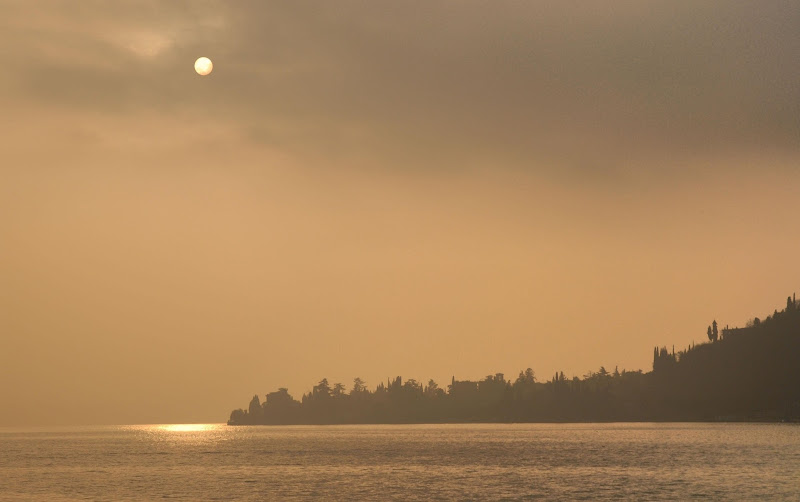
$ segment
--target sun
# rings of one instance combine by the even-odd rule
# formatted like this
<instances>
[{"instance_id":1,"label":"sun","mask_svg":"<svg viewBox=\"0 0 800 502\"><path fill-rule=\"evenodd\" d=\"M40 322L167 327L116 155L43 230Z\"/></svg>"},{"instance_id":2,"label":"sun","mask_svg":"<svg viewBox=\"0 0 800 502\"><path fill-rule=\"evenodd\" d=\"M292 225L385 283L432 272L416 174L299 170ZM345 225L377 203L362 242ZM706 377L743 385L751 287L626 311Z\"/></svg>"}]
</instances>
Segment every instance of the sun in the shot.
<instances>
[{"instance_id":1,"label":"sun","mask_svg":"<svg viewBox=\"0 0 800 502\"><path fill-rule=\"evenodd\" d=\"M199 57L195 62L194 66L195 70L199 75L203 76L207 75L211 73L213 69L213 64L209 58L205 57Z\"/></svg>"}]
</instances>

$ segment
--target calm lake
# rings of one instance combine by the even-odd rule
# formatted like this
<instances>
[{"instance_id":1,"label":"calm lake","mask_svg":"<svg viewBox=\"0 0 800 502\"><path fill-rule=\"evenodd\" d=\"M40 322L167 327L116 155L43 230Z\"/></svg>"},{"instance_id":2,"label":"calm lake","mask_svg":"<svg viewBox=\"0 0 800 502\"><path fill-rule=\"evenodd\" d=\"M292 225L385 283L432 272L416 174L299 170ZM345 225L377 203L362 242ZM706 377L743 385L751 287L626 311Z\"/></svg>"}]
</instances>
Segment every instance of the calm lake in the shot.
<instances>
[{"instance_id":1,"label":"calm lake","mask_svg":"<svg viewBox=\"0 0 800 502\"><path fill-rule=\"evenodd\" d=\"M0 428L0 500L282 500L305 499L344 500L444 500L582 499L681 500L696 498L736 500L800 500L800 427L794 424L527 424L231 427L223 425L82 427L37 429Z\"/></svg>"}]
</instances>

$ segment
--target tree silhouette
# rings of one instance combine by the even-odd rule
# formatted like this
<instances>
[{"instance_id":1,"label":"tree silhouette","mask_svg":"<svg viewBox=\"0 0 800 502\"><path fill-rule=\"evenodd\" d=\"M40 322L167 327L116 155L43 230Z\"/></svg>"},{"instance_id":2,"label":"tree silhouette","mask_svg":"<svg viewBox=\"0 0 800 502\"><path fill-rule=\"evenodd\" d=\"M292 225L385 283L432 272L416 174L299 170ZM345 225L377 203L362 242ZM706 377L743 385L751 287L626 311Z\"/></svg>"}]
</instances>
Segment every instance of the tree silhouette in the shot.
<instances>
[{"instance_id":1,"label":"tree silhouette","mask_svg":"<svg viewBox=\"0 0 800 502\"><path fill-rule=\"evenodd\" d=\"M436 398L440 397L444 395L444 390L439 388L438 384L432 379L430 379L427 385L424 390L424 395L429 398Z\"/></svg>"},{"instance_id":2,"label":"tree silhouette","mask_svg":"<svg viewBox=\"0 0 800 502\"><path fill-rule=\"evenodd\" d=\"M333 388L332 391L332 396L337 398L341 398L342 396L346 395L346 389L343 383L335 383Z\"/></svg>"},{"instance_id":3,"label":"tree silhouette","mask_svg":"<svg viewBox=\"0 0 800 502\"><path fill-rule=\"evenodd\" d=\"M352 394L358 394L363 392L366 391L366 387L365 383L361 378L357 377L355 377L353 383L353 387L351 393Z\"/></svg>"},{"instance_id":4,"label":"tree silhouette","mask_svg":"<svg viewBox=\"0 0 800 502\"><path fill-rule=\"evenodd\" d=\"M324 399L329 398L331 394L331 390L327 378L323 378L312 390L312 394L315 398L319 398Z\"/></svg>"},{"instance_id":5,"label":"tree silhouette","mask_svg":"<svg viewBox=\"0 0 800 502\"><path fill-rule=\"evenodd\" d=\"M229 421L233 425L267 424L402 423L588 421L643 421L741 420L746 419L800 421L800 366L796 363L800 349L800 311L793 297L785 309L762 320L753 317L745 329L726 327L720 339L716 320L706 329L710 343L692 344L682 351L669 350L664 346L653 348L653 372L608 370L604 366L581 377L566 378L563 372L556 372L550 381L537 382L532 367L522 371L513 383L506 381L502 373L490 374L478 381L456 380L454 375L447 390L440 388L432 378L424 387L416 379L390 378L370 392L361 378L355 378L349 396L340 382L331 387L325 377L299 402L291 397L285 387L268 394L264 402L254 395L247 409L232 410Z\"/></svg>"},{"instance_id":6,"label":"tree silhouette","mask_svg":"<svg viewBox=\"0 0 800 502\"><path fill-rule=\"evenodd\" d=\"M524 377L524 381L527 383L535 383L536 379L535 378L535 373L533 369L529 367L525 370Z\"/></svg>"}]
</instances>

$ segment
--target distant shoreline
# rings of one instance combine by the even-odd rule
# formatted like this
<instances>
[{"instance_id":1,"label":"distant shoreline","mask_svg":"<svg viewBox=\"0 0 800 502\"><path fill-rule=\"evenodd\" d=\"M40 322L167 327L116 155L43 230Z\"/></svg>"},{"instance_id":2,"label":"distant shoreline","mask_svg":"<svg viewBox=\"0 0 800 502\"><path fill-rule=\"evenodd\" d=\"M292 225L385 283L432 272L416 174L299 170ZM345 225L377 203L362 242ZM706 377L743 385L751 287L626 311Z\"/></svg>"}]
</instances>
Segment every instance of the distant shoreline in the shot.
<instances>
[{"instance_id":1,"label":"distant shoreline","mask_svg":"<svg viewBox=\"0 0 800 502\"><path fill-rule=\"evenodd\" d=\"M682 350L661 346L653 349L653 369L649 372L601 368L589 372L581 378L557 372L546 381L540 381L532 368L522 369L514 380L501 373L490 374L478 381L458 380L453 376L448 386L441 386L432 379L426 383L400 377L390 378L370 390L361 378L355 378L350 392L343 383L329 383L325 377L298 401L284 387L265 395L264 402L255 394L246 409L232 410L228 425L514 423L711 422L800 423L800 308L794 295L787 298L785 309L768 315L762 320L756 317L743 328L730 328L711 321L706 331L709 342L689 346Z\"/></svg>"},{"instance_id":2,"label":"distant shoreline","mask_svg":"<svg viewBox=\"0 0 800 502\"><path fill-rule=\"evenodd\" d=\"M518 422L496 421L456 421L434 422L359 422L337 423L294 423L272 424L242 424L228 423L223 425L234 427L267 426L328 426L351 425L467 425L471 424L480 425L500 425L551 424L555 425L562 424L623 424L627 423L634 424L699 424L706 423L710 424L725 423L741 424L745 423L760 424L776 424L780 423L793 424L800 424L800 418L780 419L755 419L726 419L704 420L636 420L618 421L614 420L606 421L550 421Z\"/></svg>"}]
</instances>

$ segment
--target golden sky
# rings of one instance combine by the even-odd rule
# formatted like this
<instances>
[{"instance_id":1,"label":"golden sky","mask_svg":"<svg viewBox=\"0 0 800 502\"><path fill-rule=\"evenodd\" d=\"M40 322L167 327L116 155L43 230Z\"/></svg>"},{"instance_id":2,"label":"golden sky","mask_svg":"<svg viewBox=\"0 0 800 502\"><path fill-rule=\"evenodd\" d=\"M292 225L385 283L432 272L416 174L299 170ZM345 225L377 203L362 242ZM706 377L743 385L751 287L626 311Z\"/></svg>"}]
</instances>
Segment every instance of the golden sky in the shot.
<instances>
[{"instance_id":1,"label":"golden sky","mask_svg":"<svg viewBox=\"0 0 800 502\"><path fill-rule=\"evenodd\" d=\"M786 296L800 288L800 8L796 1L598 0L558 2L529 1L329 2L96 1L0 2L0 341L0 424L111 423L221 421L252 397L286 385L297 398L323 377L348 384L358 375L372 387L392 375L447 382L533 367L541 380L561 369L570 377L604 366L650 370L652 346L701 342L712 319L731 326L783 307ZM192 67L199 56L212 58L214 73L200 78Z\"/></svg>"}]
</instances>

